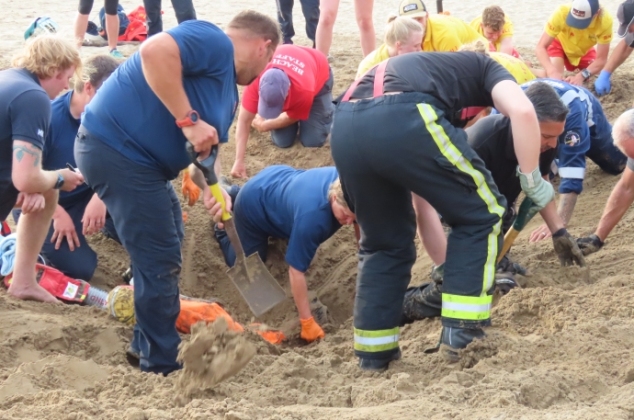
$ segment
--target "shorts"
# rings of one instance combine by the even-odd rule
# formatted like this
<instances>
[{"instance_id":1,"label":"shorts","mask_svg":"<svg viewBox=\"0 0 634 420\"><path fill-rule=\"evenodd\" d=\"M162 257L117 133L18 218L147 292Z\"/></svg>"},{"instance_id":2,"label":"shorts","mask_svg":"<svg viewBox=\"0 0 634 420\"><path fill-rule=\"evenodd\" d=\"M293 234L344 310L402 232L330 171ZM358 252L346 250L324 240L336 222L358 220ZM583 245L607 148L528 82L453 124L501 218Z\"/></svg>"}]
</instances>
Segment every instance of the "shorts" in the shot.
<instances>
[{"instance_id":1,"label":"shorts","mask_svg":"<svg viewBox=\"0 0 634 420\"><path fill-rule=\"evenodd\" d=\"M596 51L593 46L580 60L578 65L572 65L569 60L565 53L561 44L557 39L554 39L552 43L549 46L547 50L549 57L556 57L563 58L565 67L567 71L581 70L586 69L596 58Z\"/></svg>"},{"instance_id":2,"label":"shorts","mask_svg":"<svg viewBox=\"0 0 634 420\"><path fill-rule=\"evenodd\" d=\"M17 202L19 192L14 186L10 178L7 180L0 180L0 221L4 221L8 216L11 212Z\"/></svg>"}]
</instances>

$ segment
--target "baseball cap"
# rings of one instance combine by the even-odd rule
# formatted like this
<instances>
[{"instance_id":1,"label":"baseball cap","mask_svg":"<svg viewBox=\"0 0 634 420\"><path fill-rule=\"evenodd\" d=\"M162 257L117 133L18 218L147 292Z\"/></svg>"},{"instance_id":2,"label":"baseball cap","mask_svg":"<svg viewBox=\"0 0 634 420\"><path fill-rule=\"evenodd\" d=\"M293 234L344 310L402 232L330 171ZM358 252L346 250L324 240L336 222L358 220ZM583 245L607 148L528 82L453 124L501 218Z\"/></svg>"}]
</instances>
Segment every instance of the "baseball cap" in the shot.
<instances>
[{"instance_id":1,"label":"baseball cap","mask_svg":"<svg viewBox=\"0 0 634 420\"><path fill-rule=\"evenodd\" d=\"M290 80L283 70L276 68L271 68L263 73L260 79L259 88L259 93L258 114L266 119L276 118L282 113L285 100L289 90L290 84Z\"/></svg>"},{"instance_id":2,"label":"baseball cap","mask_svg":"<svg viewBox=\"0 0 634 420\"><path fill-rule=\"evenodd\" d=\"M625 37L628 33L628 27L634 23L634 0L627 0L620 4L617 13L617 17L619 21L619 27L617 31L618 36Z\"/></svg>"},{"instance_id":3,"label":"baseball cap","mask_svg":"<svg viewBox=\"0 0 634 420\"><path fill-rule=\"evenodd\" d=\"M399 6L399 16L406 16L412 18L419 17L423 17L427 16L427 9L422 0L402 0Z\"/></svg>"},{"instance_id":4,"label":"baseball cap","mask_svg":"<svg viewBox=\"0 0 634 420\"><path fill-rule=\"evenodd\" d=\"M566 19L566 25L578 29L586 29L590 24L593 18L599 10L599 0L573 0L570 11Z\"/></svg>"}]
</instances>

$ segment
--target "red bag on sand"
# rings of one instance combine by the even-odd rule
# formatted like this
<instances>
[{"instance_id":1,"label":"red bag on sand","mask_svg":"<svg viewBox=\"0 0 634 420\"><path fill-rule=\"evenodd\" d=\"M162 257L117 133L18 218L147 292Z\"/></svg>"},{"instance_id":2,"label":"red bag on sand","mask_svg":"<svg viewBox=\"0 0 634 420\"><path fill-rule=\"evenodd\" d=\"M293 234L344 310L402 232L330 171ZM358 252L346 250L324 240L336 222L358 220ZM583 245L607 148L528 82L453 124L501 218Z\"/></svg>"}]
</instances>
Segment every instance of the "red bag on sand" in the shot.
<instances>
[{"instance_id":1,"label":"red bag on sand","mask_svg":"<svg viewBox=\"0 0 634 420\"><path fill-rule=\"evenodd\" d=\"M57 269L40 264L36 264L36 281L46 290L54 296L62 301L74 303L84 303L88 294L90 287L89 283L81 280L71 278L65 275ZM12 273L4 278L4 285L8 288L12 281Z\"/></svg>"},{"instance_id":2,"label":"red bag on sand","mask_svg":"<svg viewBox=\"0 0 634 420\"><path fill-rule=\"evenodd\" d=\"M146 20L146 12L143 6L139 6L127 15L129 23L124 34L119 36L118 41L143 41L147 39L147 29L145 24Z\"/></svg>"}]
</instances>

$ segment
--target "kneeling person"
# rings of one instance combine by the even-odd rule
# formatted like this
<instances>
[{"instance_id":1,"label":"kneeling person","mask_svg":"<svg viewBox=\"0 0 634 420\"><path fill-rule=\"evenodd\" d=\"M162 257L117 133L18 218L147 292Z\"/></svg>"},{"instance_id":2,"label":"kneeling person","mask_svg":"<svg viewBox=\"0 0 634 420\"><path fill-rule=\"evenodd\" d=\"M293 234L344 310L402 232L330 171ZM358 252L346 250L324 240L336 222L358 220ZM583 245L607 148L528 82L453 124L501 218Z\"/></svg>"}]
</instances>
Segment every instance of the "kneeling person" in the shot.
<instances>
[{"instance_id":1,"label":"kneeling person","mask_svg":"<svg viewBox=\"0 0 634 420\"><path fill-rule=\"evenodd\" d=\"M318 50L292 45L282 45L276 49L272 62L268 64L263 73L245 89L236 129L236 158L231 174L235 177L247 178L244 161L250 125L260 132L270 132L274 145L283 148L291 147L298 136L304 147L320 147L324 145L329 134L334 110L332 99L333 76L326 56Z\"/></svg>"},{"instance_id":2,"label":"kneeling person","mask_svg":"<svg viewBox=\"0 0 634 420\"><path fill-rule=\"evenodd\" d=\"M96 233L104 227L108 236L117 238L112 221L106 214L106 206L87 184L82 184L71 192L60 192L58 204L53 215L53 221L42 248L41 253L50 264L70 277L90 281L97 266L97 256L87 243L85 236ZM42 166L44 170L57 170L65 167L67 163L76 167L73 151L75 140L80 124L80 117L87 105L106 79L114 72L118 65L118 60L108 55L98 55L91 58L84 63L82 79L76 81L72 90L56 98L51 104L51 124L45 140L42 156ZM16 222L20 212L16 210L13 214Z\"/></svg>"},{"instance_id":3,"label":"kneeling person","mask_svg":"<svg viewBox=\"0 0 634 420\"><path fill-rule=\"evenodd\" d=\"M266 168L251 179L241 188L234 187L231 195L235 196L233 211L236 229L246 255L258 252L263 261L267 258L268 238L288 239L288 247L285 258L289 266L289 275L292 293L298 310L302 328L301 337L308 342L324 337L324 331L314 320L311 314L305 277L305 272L309 267L319 246L328 239L343 225L348 225L354 223L355 217L346 204L338 177L337 170L333 167L299 170L287 166L279 165ZM224 230L217 227L215 233L228 266L233 266L236 258L235 253ZM196 168L191 178L202 188L207 188L201 173ZM210 208L216 203L212 201Z\"/></svg>"}]
</instances>

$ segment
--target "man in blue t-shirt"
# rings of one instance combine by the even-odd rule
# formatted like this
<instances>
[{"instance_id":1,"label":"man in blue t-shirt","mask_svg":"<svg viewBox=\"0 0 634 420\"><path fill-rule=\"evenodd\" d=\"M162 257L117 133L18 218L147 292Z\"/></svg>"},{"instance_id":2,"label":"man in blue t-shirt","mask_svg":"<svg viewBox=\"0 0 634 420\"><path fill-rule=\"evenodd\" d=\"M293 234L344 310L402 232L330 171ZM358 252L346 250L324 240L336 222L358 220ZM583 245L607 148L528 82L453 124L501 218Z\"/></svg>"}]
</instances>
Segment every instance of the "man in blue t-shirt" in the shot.
<instances>
[{"instance_id":1,"label":"man in blue t-shirt","mask_svg":"<svg viewBox=\"0 0 634 420\"><path fill-rule=\"evenodd\" d=\"M41 253L47 262L70 277L90 281L97 266L97 256L87 243L85 236L104 229L107 236L117 238L111 218L107 217L106 206L87 184L83 184L71 192L61 192L53 218L53 222L42 248ZM112 74L120 63L109 55L96 55L84 62L82 79L75 82L74 89L56 98L51 104L51 124L44 143L42 158L42 166L44 170L54 170L64 168L69 164L76 167L73 151L75 140L80 124L80 117L84 110L104 81ZM16 209L13 213L17 223L20 211Z\"/></svg>"},{"instance_id":2,"label":"man in blue t-shirt","mask_svg":"<svg viewBox=\"0 0 634 420\"><path fill-rule=\"evenodd\" d=\"M58 200L58 190L71 191L84 182L82 175L66 169L55 171L43 170L41 163L44 140L49 129L51 110L50 101L62 91L68 88L69 80L81 62L79 54L73 45L56 37L40 36L28 41L23 52L13 63L16 68L0 71L0 221L4 221L14 207L21 207L24 215L17 228L16 251L13 266L13 281L7 293L18 299L57 302L56 298L37 283L34 268Z\"/></svg>"},{"instance_id":3,"label":"man in blue t-shirt","mask_svg":"<svg viewBox=\"0 0 634 420\"><path fill-rule=\"evenodd\" d=\"M611 126L603 111L601 104L595 96L585 88L554 79L536 79L521 85L524 90L536 82L545 82L553 87L569 110L564 130L558 140L559 144L556 163L553 168L560 176L558 213L566 227L570 221L578 196L582 192L586 166L586 157L590 158L604 171L615 176L622 173L626 166L627 158L613 143ZM530 237L530 241L538 241L551 237L551 231L545 224L533 231Z\"/></svg>"},{"instance_id":4,"label":"man in blue t-shirt","mask_svg":"<svg viewBox=\"0 0 634 420\"><path fill-rule=\"evenodd\" d=\"M257 252L264 261L267 257L268 238L277 238L289 240L285 259L289 266L289 275L292 293L298 310L302 329L300 337L309 342L322 338L326 335L312 316L309 303L305 275L319 246L328 239L343 225L353 224L355 217L348 207L344 199L336 168L330 167L301 170L277 164L263 170L245 184L242 188L232 187L231 194L235 199L233 215L237 232L247 256ZM224 230L216 227L215 234L229 267L234 266L236 255ZM205 188L205 182L201 172L195 169L192 178L201 188Z\"/></svg>"},{"instance_id":5,"label":"man in blue t-shirt","mask_svg":"<svg viewBox=\"0 0 634 420\"><path fill-rule=\"evenodd\" d=\"M184 233L180 203L170 181L192 162L185 145L188 140L202 159L207 157L215 144L226 143L238 100L236 84L245 85L254 80L271 59L280 38L277 22L253 10L237 14L227 26L226 34L214 24L203 21L189 21L147 40L142 47L113 73L86 108L75 144L75 159L88 184L106 204L122 244L129 253L133 267L136 324L130 351L140 356L141 370L165 374L181 367L175 360L180 339L175 324L180 309L178 282L181 265L181 245ZM206 189L203 195L205 201L210 201L211 193Z\"/></svg>"}]
</instances>

